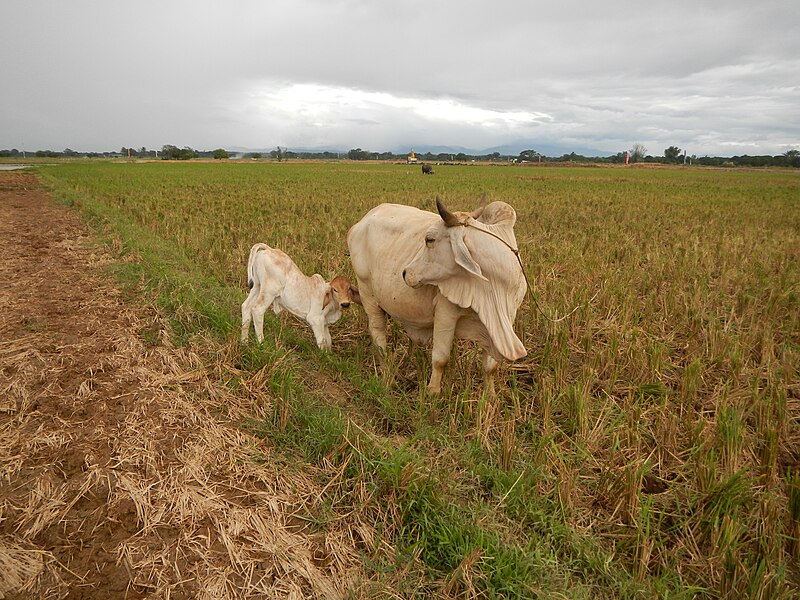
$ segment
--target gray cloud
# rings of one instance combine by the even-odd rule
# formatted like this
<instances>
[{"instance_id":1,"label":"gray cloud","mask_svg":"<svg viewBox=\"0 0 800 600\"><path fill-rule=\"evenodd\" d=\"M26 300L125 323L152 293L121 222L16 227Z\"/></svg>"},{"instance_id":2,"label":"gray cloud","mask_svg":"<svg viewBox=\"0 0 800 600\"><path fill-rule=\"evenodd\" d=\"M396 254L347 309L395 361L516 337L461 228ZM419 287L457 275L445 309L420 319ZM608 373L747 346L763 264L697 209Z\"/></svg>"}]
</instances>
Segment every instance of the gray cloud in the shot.
<instances>
[{"instance_id":1,"label":"gray cloud","mask_svg":"<svg viewBox=\"0 0 800 600\"><path fill-rule=\"evenodd\" d=\"M69 2L43 1L0 4L0 34L6 59L0 62L0 148L104 150L127 146L159 147L166 143L205 149L223 146L365 148L378 151L430 144L482 148L511 143L531 147L556 145L619 152L639 141L656 154L675 144L695 154L779 153L800 145L800 47L796 31L800 18L800 5L788 2L730 2L713 6L680 0L666 4L569 2L554 5L517 1L490 4L468 1L377 3L351 1L179 2L96 3L83 0Z\"/></svg>"}]
</instances>

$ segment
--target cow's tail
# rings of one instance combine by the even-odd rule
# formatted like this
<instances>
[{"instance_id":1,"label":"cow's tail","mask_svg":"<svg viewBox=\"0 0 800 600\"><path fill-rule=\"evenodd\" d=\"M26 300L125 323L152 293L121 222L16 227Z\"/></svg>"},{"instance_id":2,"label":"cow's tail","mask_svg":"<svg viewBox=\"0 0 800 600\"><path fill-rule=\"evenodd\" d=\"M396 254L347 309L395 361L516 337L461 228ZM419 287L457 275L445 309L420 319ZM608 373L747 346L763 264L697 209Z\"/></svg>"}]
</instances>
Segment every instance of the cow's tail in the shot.
<instances>
[{"instance_id":1,"label":"cow's tail","mask_svg":"<svg viewBox=\"0 0 800 600\"><path fill-rule=\"evenodd\" d=\"M250 251L247 270L248 272L248 289L253 289L255 282L255 262L257 254L260 251L267 250L269 247L265 244L261 243L257 243L252 246Z\"/></svg>"}]
</instances>

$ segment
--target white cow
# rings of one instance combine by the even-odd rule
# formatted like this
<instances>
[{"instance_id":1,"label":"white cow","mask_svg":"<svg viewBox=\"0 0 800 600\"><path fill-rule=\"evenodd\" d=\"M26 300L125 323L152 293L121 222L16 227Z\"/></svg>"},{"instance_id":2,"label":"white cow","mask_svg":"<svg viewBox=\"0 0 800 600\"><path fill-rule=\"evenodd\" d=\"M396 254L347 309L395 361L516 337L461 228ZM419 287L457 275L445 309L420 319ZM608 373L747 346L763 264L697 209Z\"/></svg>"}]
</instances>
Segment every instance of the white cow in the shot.
<instances>
[{"instance_id":1,"label":"white cow","mask_svg":"<svg viewBox=\"0 0 800 600\"><path fill-rule=\"evenodd\" d=\"M471 213L449 213L437 197L438 214L403 205L382 204L374 208L349 230L347 239L352 263L373 340L382 350L387 348L386 315L402 323L413 342L425 343L433 337L432 372L428 388L433 394L440 391L443 372L448 361L454 337L475 340L486 350L483 363L488 391L494 393L493 377L500 359L516 360L527 355L524 346L513 330L514 318L526 292L525 276L516 256L516 241L513 228L516 220L515 209L503 202L493 202L486 207L485 195L480 207Z\"/></svg>"},{"instance_id":2,"label":"white cow","mask_svg":"<svg viewBox=\"0 0 800 600\"><path fill-rule=\"evenodd\" d=\"M319 273L311 276L304 275L288 255L263 243L257 243L251 249L248 262L248 283L250 293L242 305L242 319L241 340L247 342L251 320L254 325L256 336L259 342L263 341L263 321L266 310L272 305L274 313L278 314L285 310L298 317L307 321L312 328L318 347L329 352L332 346L329 325L335 323L342 315L342 309L348 308L351 302L361 303L358 290L352 286L346 277L339 276L327 284Z\"/></svg>"}]
</instances>

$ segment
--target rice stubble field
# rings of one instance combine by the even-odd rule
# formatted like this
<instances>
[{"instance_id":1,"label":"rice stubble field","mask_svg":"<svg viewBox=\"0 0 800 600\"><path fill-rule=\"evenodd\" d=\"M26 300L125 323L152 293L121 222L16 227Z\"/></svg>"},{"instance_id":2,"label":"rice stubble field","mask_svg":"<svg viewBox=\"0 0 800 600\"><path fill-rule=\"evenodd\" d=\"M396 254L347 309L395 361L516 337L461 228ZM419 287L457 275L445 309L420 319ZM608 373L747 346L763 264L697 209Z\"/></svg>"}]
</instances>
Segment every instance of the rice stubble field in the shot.
<instances>
[{"instance_id":1,"label":"rice stubble field","mask_svg":"<svg viewBox=\"0 0 800 600\"><path fill-rule=\"evenodd\" d=\"M311 473L320 493L303 498L300 529L329 543L340 522L369 531L356 540L362 571L344 585L351 597L627 597L790 598L800 591L800 180L796 172L694 169L582 168L440 165L433 177L422 177L417 168L390 164L223 163L77 163L38 168L38 175L54 196L79 209L116 258L106 266L132 303L152 303L164 324L157 341L190 356L214 393L237 399L227 419L257 447L246 461L281 464L284 475ZM269 316L264 345L236 343L239 305L245 296L245 261L251 244L260 240L287 251L306 273L350 274L344 239L348 228L375 204L393 202L433 210L433 197L440 196L452 210L472 210L482 193L515 206L518 216L516 234L531 290L518 315L516 328L529 353L526 358L501 368L497 397L482 395L479 351L463 342L454 350L439 397L424 394L430 367L426 351L411 348L401 330L393 329L393 348L383 368L369 342L364 314L355 309L333 327L334 353L318 352L308 327L290 318ZM239 584L239 598L258 594L250 580ZM146 327L137 332L145 342L155 334Z\"/></svg>"}]
</instances>

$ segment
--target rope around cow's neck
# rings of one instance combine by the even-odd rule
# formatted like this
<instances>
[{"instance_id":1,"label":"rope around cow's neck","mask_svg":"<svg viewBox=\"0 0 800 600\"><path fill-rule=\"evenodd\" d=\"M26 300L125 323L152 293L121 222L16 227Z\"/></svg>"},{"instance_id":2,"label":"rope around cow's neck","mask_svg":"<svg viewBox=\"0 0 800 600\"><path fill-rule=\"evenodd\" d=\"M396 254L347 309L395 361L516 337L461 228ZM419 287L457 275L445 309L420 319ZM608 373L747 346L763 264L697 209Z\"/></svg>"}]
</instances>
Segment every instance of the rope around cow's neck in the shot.
<instances>
[{"instance_id":1,"label":"rope around cow's neck","mask_svg":"<svg viewBox=\"0 0 800 600\"><path fill-rule=\"evenodd\" d=\"M579 309L590 304L597 296L599 292L595 293L593 297L588 301L575 307L569 313L558 318L554 318L548 315L542 308L539 303L531 285L528 279L527 274L521 259L519 249L515 248L499 236L492 232L478 227L466 221L460 222L455 226L471 227L476 230L487 234L495 238L504 244L509 249L513 252L517 259L526 283L526 288L532 299L534 304L541 314L549 321L553 323L557 323L566 319L575 313Z\"/></svg>"}]
</instances>

